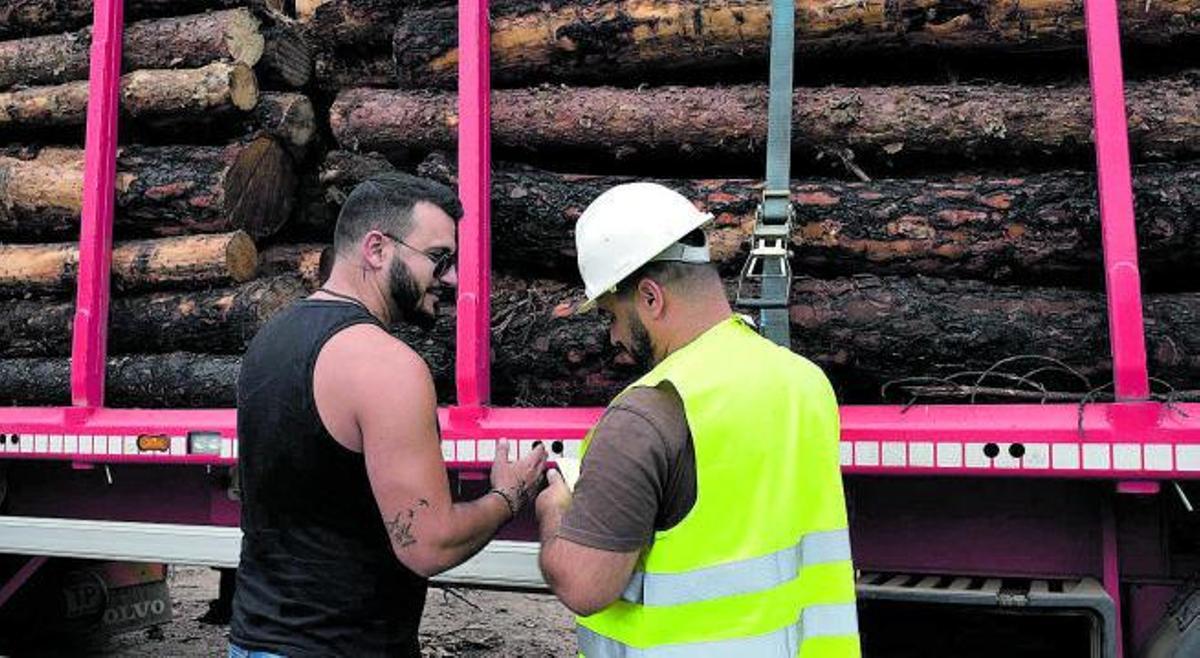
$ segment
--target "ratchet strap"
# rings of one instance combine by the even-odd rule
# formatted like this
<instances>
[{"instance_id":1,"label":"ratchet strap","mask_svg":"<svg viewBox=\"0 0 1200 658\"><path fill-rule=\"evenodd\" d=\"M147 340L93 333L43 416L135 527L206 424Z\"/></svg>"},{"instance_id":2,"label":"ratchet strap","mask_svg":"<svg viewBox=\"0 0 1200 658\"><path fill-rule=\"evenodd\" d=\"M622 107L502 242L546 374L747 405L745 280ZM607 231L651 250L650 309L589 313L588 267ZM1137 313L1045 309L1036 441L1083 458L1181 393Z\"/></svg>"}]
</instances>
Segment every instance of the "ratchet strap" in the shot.
<instances>
[{"instance_id":1,"label":"ratchet strap","mask_svg":"<svg viewBox=\"0 0 1200 658\"><path fill-rule=\"evenodd\" d=\"M744 265L739 278L736 305L743 308L757 310L761 335L782 346L790 348L790 330L788 311L792 276L788 250L794 214L790 198L790 166L793 95L793 70L795 21L793 0L773 0L770 60L769 117L767 147L766 178L751 240L749 257Z\"/></svg>"}]
</instances>

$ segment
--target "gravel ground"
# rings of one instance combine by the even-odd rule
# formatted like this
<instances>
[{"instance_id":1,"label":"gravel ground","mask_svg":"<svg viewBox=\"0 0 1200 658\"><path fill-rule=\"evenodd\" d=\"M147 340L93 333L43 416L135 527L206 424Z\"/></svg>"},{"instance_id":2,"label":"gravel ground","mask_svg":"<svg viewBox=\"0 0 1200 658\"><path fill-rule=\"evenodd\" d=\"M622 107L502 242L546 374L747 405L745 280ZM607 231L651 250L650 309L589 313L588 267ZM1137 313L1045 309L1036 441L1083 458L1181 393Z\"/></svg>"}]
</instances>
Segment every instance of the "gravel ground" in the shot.
<instances>
[{"instance_id":1,"label":"gravel ground","mask_svg":"<svg viewBox=\"0 0 1200 658\"><path fill-rule=\"evenodd\" d=\"M542 658L574 655L573 618L568 611L548 595L455 589L448 591L431 587L421 629L423 655L429 658L463 657ZM217 571L198 567L174 567L169 575L173 602L174 622L161 627L117 636L83 655L108 657L189 656L218 656L226 653L227 627L198 621L208 612L210 602L217 597L219 576Z\"/></svg>"},{"instance_id":2,"label":"gravel ground","mask_svg":"<svg viewBox=\"0 0 1200 658\"><path fill-rule=\"evenodd\" d=\"M922 607L873 611L867 604L861 618L865 654L874 658L1084 658L1089 655L1086 622L1044 617L1019 623L1013 615L939 610ZM575 656L573 621L570 613L549 595L472 590L431 588L422 624L421 635L424 658L471 657L542 658ZM164 626L117 636L87 648L45 649L37 656L158 657L223 657L227 650L227 625L202 622L218 592L219 574L215 570L197 567L175 567L169 573L175 620Z\"/></svg>"}]
</instances>

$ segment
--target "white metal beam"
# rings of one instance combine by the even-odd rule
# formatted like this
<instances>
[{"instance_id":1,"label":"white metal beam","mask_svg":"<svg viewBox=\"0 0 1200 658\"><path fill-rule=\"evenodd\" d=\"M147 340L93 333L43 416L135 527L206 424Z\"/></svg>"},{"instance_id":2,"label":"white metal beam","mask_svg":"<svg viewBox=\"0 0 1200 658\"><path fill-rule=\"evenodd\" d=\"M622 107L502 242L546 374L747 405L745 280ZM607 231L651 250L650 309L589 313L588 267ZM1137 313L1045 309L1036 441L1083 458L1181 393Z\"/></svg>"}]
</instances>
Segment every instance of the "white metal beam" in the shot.
<instances>
[{"instance_id":1,"label":"white metal beam","mask_svg":"<svg viewBox=\"0 0 1200 658\"><path fill-rule=\"evenodd\" d=\"M217 567L236 567L239 560L242 533L237 527L104 521L12 516L0 516L0 553L43 556L203 565ZM507 588L544 589L545 585L537 566L537 543L496 540L469 561L434 578L435 582L464 586L485 586Z\"/></svg>"}]
</instances>

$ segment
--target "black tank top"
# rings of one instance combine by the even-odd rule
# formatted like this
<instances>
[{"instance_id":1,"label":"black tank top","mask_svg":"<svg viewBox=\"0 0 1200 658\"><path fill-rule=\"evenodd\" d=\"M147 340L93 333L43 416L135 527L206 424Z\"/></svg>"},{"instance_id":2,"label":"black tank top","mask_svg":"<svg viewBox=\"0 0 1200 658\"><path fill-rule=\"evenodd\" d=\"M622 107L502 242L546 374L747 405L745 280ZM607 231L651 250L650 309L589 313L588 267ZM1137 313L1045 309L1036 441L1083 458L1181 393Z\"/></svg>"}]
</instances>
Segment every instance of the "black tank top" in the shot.
<instances>
[{"instance_id":1,"label":"black tank top","mask_svg":"<svg viewBox=\"0 0 1200 658\"><path fill-rule=\"evenodd\" d=\"M419 656L418 629L426 594L426 581L403 566L395 556L368 481L363 455L347 450L327 432L317 413L312 386L315 361L326 341L340 330L362 323L380 324L365 308L349 302L304 299L276 316L253 339L243 359L238 385L239 481L242 495L241 526L244 533L231 619L231 642L246 649L270 651L290 656Z\"/></svg>"}]
</instances>

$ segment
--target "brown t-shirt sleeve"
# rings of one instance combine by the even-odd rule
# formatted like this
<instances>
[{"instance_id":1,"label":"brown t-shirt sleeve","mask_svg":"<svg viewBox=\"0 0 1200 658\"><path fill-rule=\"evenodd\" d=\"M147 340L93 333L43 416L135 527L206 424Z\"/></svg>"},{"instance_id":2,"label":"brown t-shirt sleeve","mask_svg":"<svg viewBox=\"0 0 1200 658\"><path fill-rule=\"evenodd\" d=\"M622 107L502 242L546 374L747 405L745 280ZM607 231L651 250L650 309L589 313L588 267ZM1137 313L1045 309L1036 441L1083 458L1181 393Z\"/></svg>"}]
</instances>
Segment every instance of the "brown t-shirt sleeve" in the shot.
<instances>
[{"instance_id":1,"label":"brown t-shirt sleeve","mask_svg":"<svg viewBox=\"0 0 1200 658\"><path fill-rule=\"evenodd\" d=\"M572 502L558 531L558 536L576 543L607 551L626 552L638 550L650 543L654 532L673 525L686 516L695 500L694 453L682 404L677 394L669 388L635 388L609 408L596 427L589 449L584 459Z\"/></svg>"}]
</instances>

